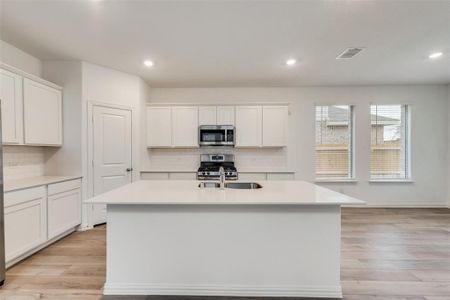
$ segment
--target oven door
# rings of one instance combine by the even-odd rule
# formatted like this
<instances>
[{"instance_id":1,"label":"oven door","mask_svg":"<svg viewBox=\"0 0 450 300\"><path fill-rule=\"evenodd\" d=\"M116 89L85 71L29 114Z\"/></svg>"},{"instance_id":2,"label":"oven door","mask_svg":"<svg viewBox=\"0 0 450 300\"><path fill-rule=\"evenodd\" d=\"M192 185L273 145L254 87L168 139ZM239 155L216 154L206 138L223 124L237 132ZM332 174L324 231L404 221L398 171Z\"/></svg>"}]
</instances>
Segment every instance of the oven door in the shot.
<instances>
[{"instance_id":1,"label":"oven door","mask_svg":"<svg viewBox=\"0 0 450 300\"><path fill-rule=\"evenodd\" d=\"M199 128L199 145L208 146L215 146L226 145L226 141L227 137L226 133L226 129L214 128L205 128L205 126Z\"/></svg>"}]
</instances>

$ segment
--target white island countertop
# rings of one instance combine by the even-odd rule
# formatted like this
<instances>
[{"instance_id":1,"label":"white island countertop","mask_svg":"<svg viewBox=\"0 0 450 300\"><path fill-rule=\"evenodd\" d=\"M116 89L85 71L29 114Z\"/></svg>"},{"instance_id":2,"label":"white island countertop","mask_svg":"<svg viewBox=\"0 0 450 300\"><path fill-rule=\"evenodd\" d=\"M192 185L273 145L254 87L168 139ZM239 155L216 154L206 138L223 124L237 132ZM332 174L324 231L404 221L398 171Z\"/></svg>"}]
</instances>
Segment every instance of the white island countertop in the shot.
<instances>
[{"instance_id":1,"label":"white island countertop","mask_svg":"<svg viewBox=\"0 0 450 300\"><path fill-rule=\"evenodd\" d=\"M261 189L248 190L227 188L222 190L217 188L206 188L202 189L198 187L200 181L178 180L141 180L102 194L85 201L85 203L96 204L115 204L128 205L132 204L141 205L181 204L198 205L206 204L235 205L239 204L246 205L278 205L282 204L291 205L342 205L349 204L353 205L364 204L365 202L304 181L256 181L263 186Z\"/></svg>"}]
</instances>

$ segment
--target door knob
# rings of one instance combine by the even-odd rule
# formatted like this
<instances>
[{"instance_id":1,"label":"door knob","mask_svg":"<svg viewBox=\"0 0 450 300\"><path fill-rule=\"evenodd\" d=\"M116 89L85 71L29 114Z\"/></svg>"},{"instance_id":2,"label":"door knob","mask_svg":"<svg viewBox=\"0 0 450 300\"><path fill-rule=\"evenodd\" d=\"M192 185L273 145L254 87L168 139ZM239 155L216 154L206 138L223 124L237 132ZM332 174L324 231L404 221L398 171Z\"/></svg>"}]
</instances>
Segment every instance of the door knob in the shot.
<instances>
[{"instance_id":1,"label":"door knob","mask_svg":"<svg viewBox=\"0 0 450 300\"><path fill-rule=\"evenodd\" d=\"M129 172L133 171L133 168L127 168L126 171Z\"/></svg>"}]
</instances>

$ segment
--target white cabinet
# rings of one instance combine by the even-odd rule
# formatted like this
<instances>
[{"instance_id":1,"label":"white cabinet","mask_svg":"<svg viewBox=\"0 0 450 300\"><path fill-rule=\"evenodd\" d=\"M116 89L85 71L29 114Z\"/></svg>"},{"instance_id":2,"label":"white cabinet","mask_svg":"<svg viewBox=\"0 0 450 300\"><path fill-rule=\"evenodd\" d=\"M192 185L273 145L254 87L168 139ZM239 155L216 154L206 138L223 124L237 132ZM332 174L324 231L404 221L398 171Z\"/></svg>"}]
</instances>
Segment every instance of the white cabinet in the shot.
<instances>
[{"instance_id":1,"label":"white cabinet","mask_svg":"<svg viewBox=\"0 0 450 300\"><path fill-rule=\"evenodd\" d=\"M182 106L176 106L172 108L172 147L191 148L198 147L198 107L194 106L180 107Z\"/></svg>"},{"instance_id":2,"label":"white cabinet","mask_svg":"<svg viewBox=\"0 0 450 300\"><path fill-rule=\"evenodd\" d=\"M6 70L0 69L0 89L1 109L2 131L3 144L18 144L23 143L23 113L22 80L21 76Z\"/></svg>"},{"instance_id":3,"label":"white cabinet","mask_svg":"<svg viewBox=\"0 0 450 300\"><path fill-rule=\"evenodd\" d=\"M263 106L263 114L262 121L263 119L262 132L263 133L262 140L262 147L283 147L287 145L288 111L288 106Z\"/></svg>"},{"instance_id":4,"label":"white cabinet","mask_svg":"<svg viewBox=\"0 0 450 300\"><path fill-rule=\"evenodd\" d=\"M262 147L262 106L236 106L236 147Z\"/></svg>"},{"instance_id":5,"label":"white cabinet","mask_svg":"<svg viewBox=\"0 0 450 300\"><path fill-rule=\"evenodd\" d=\"M235 106L199 106L199 125L235 125Z\"/></svg>"},{"instance_id":6,"label":"white cabinet","mask_svg":"<svg viewBox=\"0 0 450 300\"><path fill-rule=\"evenodd\" d=\"M198 125L235 125L236 129L236 147L246 148L273 147L283 147L287 146L288 127L288 105L239 105L237 106L152 106L147 108L147 146L150 148L163 148L167 147L176 148L193 148L198 147Z\"/></svg>"},{"instance_id":7,"label":"white cabinet","mask_svg":"<svg viewBox=\"0 0 450 300\"><path fill-rule=\"evenodd\" d=\"M217 125L235 125L235 107L233 106L217 106L216 111L217 109Z\"/></svg>"},{"instance_id":8,"label":"white cabinet","mask_svg":"<svg viewBox=\"0 0 450 300\"><path fill-rule=\"evenodd\" d=\"M24 85L23 87L24 93L23 97L24 101L24 130L25 136L24 140L25 144L34 145L62 145L62 95L61 91L45 85L26 78L24 78Z\"/></svg>"},{"instance_id":9,"label":"white cabinet","mask_svg":"<svg viewBox=\"0 0 450 300\"><path fill-rule=\"evenodd\" d=\"M199 109L199 125L216 125L217 119L217 111L215 106L200 106Z\"/></svg>"},{"instance_id":10,"label":"white cabinet","mask_svg":"<svg viewBox=\"0 0 450 300\"><path fill-rule=\"evenodd\" d=\"M198 106L180 106L168 107L152 106L147 108L147 146L150 148L166 148L170 147L187 148L191 148L198 147Z\"/></svg>"},{"instance_id":11,"label":"white cabinet","mask_svg":"<svg viewBox=\"0 0 450 300\"><path fill-rule=\"evenodd\" d=\"M147 147L161 147L172 147L172 124L171 107L147 107Z\"/></svg>"},{"instance_id":12,"label":"white cabinet","mask_svg":"<svg viewBox=\"0 0 450 300\"><path fill-rule=\"evenodd\" d=\"M45 187L38 187L23 190L5 193L5 201L4 205L5 209L5 257L7 262L18 257L28 251L38 246L47 240L46 201L46 196Z\"/></svg>"},{"instance_id":13,"label":"white cabinet","mask_svg":"<svg viewBox=\"0 0 450 300\"><path fill-rule=\"evenodd\" d=\"M81 180L75 180L52 184L48 185L48 196L47 200L48 214L48 239L51 239L75 227L81 223Z\"/></svg>"}]
</instances>

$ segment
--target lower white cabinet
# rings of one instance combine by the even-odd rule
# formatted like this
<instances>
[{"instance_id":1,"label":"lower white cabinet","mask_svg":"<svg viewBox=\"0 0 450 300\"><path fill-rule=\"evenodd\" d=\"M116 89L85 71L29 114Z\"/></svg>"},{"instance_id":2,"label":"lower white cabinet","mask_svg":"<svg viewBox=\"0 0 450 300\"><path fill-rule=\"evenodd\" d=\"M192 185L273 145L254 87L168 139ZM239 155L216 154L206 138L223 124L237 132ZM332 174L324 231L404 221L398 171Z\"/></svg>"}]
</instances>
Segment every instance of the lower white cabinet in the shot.
<instances>
[{"instance_id":1,"label":"lower white cabinet","mask_svg":"<svg viewBox=\"0 0 450 300\"><path fill-rule=\"evenodd\" d=\"M48 238L51 239L80 224L81 222L81 183L80 179L75 181L70 181L48 185L48 196L47 200L48 210Z\"/></svg>"},{"instance_id":2,"label":"lower white cabinet","mask_svg":"<svg viewBox=\"0 0 450 300\"><path fill-rule=\"evenodd\" d=\"M14 259L42 244L47 240L47 227L46 212L47 208L46 193L44 186L6 193L5 194L4 204L5 208L5 258L6 262Z\"/></svg>"},{"instance_id":3,"label":"lower white cabinet","mask_svg":"<svg viewBox=\"0 0 450 300\"><path fill-rule=\"evenodd\" d=\"M74 228L81 223L81 179L76 179L53 184L45 185L16 191L6 192L4 198L5 230L5 256L6 264L10 265L27 256L32 254L47 244L51 243L53 239Z\"/></svg>"}]
</instances>

